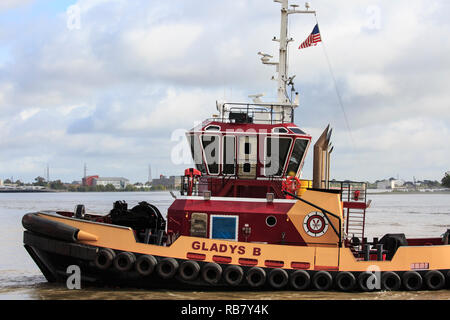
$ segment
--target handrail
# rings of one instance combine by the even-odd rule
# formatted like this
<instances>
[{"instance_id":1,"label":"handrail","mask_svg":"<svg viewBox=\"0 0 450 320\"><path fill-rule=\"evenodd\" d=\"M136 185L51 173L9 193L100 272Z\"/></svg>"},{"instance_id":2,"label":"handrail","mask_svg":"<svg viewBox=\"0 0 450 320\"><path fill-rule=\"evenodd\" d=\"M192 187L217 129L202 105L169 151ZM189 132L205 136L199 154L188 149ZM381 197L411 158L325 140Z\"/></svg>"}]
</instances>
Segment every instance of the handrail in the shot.
<instances>
[{"instance_id":1,"label":"handrail","mask_svg":"<svg viewBox=\"0 0 450 320\"><path fill-rule=\"evenodd\" d=\"M313 207L321 211L324 215L335 232L339 239L339 247L343 246L342 245L342 224L341 217L338 216L308 201L301 198L296 195L284 190L283 192L288 195ZM339 220L339 233L335 228L327 214L329 214Z\"/></svg>"}]
</instances>

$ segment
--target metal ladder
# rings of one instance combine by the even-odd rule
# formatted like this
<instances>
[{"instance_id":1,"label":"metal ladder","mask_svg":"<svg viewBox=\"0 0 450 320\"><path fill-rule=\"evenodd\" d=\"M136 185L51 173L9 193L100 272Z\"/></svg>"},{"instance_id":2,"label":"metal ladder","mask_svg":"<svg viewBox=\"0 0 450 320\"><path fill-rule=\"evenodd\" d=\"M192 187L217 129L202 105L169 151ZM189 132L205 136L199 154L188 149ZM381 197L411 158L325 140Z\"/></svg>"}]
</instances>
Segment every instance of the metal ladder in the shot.
<instances>
[{"instance_id":1,"label":"metal ladder","mask_svg":"<svg viewBox=\"0 0 450 320\"><path fill-rule=\"evenodd\" d=\"M366 183L350 182L343 182L341 186L342 194L342 200L344 204L344 213L346 217L345 224L345 231L348 238L357 237L361 240L363 240L365 232L365 220L367 204L366 203L366 193L367 187Z\"/></svg>"}]
</instances>

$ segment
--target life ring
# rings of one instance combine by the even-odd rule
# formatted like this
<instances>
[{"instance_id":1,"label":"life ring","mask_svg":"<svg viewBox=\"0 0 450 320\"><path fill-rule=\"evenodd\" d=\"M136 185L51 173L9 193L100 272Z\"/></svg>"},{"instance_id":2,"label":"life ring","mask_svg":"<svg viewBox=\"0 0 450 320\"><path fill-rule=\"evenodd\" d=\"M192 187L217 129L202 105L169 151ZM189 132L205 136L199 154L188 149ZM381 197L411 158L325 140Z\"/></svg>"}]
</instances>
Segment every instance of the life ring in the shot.
<instances>
[{"instance_id":1,"label":"life ring","mask_svg":"<svg viewBox=\"0 0 450 320\"><path fill-rule=\"evenodd\" d=\"M222 269L220 265L216 263L208 263L202 267L202 276L203 280L210 284L214 284L218 283L222 275Z\"/></svg>"},{"instance_id":2,"label":"life ring","mask_svg":"<svg viewBox=\"0 0 450 320\"><path fill-rule=\"evenodd\" d=\"M311 279L310 280L310 275L304 270L296 270L295 272L291 274L289 282L290 282L290 286L294 289L300 291L305 290L309 287Z\"/></svg>"},{"instance_id":3,"label":"life ring","mask_svg":"<svg viewBox=\"0 0 450 320\"><path fill-rule=\"evenodd\" d=\"M200 271L200 267L198 263L195 261L188 260L181 263L181 264L179 268L179 274L182 279L186 281L190 281L195 280L198 276Z\"/></svg>"},{"instance_id":4,"label":"life ring","mask_svg":"<svg viewBox=\"0 0 450 320\"><path fill-rule=\"evenodd\" d=\"M423 282L422 276L417 272L415 271L408 271L403 274L402 279L404 287L409 291L417 291L421 289Z\"/></svg>"},{"instance_id":5,"label":"life ring","mask_svg":"<svg viewBox=\"0 0 450 320\"><path fill-rule=\"evenodd\" d=\"M108 248L101 248L97 253L94 263L97 268L101 270L105 270L109 268L112 264L114 260L115 256L115 255L114 251Z\"/></svg>"},{"instance_id":6,"label":"life ring","mask_svg":"<svg viewBox=\"0 0 450 320\"><path fill-rule=\"evenodd\" d=\"M129 252L121 252L115 257L114 262L114 266L118 271L125 272L131 269L135 263L136 259L133 253Z\"/></svg>"},{"instance_id":7,"label":"life ring","mask_svg":"<svg viewBox=\"0 0 450 320\"><path fill-rule=\"evenodd\" d=\"M360 190L355 190L353 194L353 200L355 201L359 201L360 193L361 193Z\"/></svg>"},{"instance_id":8,"label":"life ring","mask_svg":"<svg viewBox=\"0 0 450 320\"><path fill-rule=\"evenodd\" d=\"M336 277L336 285L339 290L344 291L350 291L354 288L356 283L356 279L354 275L350 272L345 271L343 272L339 272L337 276Z\"/></svg>"},{"instance_id":9,"label":"life ring","mask_svg":"<svg viewBox=\"0 0 450 320\"><path fill-rule=\"evenodd\" d=\"M295 176L288 176L282 183L282 191L285 191L290 193L296 195L301 186L301 183L299 179ZM289 195L286 195L286 198L289 199L293 199L293 197Z\"/></svg>"},{"instance_id":10,"label":"life ring","mask_svg":"<svg viewBox=\"0 0 450 320\"><path fill-rule=\"evenodd\" d=\"M381 286L383 290L392 291L396 291L400 289L401 285L401 279L399 275L398 274L394 272L389 271L383 273L381 279Z\"/></svg>"},{"instance_id":11,"label":"life ring","mask_svg":"<svg viewBox=\"0 0 450 320\"><path fill-rule=\"evenodd\" d=\"M158 263L157 268L157 272L160 277L164 279L169 279L173 277L176 273L178 269L179 265L177 261L175 259L171 258L165 258Z\"/></svg>"},{"instance_id":12,"label":"life ring","mask_svg":"<svg viewBox=\"0 0 450 320\"><path fill-rule=\"evenodd\" d=\"M313 283L314 288L320 291L326 291L330 289L332 285L333 281L333 279L330 273L326 271L320 271L316 273L315 273L312 280L312 285Z\"/></svg>"},{"instance_id":13,"label":"life ring","mask_svg":"<svg viewBox=\"0 0 450 320\"><path fill-rule=\"evenodd\" d=\"M157 264L157 260L154 256L150 255L141 255L137 260L135 264L136 271L141 275L143 276L147 276L151 274L154 270Z\"/></svg>"},{"instance_id":14,"label":"life ring","mask_svg":"<svg viewBox=\"0 0 450 320\"><path fill-rule=\"evenodd\" d=\"M244 276L244 272L240 266L231 265L226 268L223 274L223 277L226 283L231 286L236 286L240 284L241 283Z\"/></svg>"},{"instance_id":15,"label":"life ring","mask_svg":"<svg viewBox=\"0 0 450 320\"><path fill-rule=\"evenodd\" d=\"M286 286L289 280L289 277L287 272L283 269L278 268L270 271L268 278L268 281L271 286L275 289L281 289Z\"/></svg>"},{"instance_id":16,"label":"life ring","mask_svg":"<svg viewBox=\"0 0 450 320\"><path fill-rule=\"evenodd\" d=\"M248 270L246 278L250 286L256 288L256 287L260 287L265 284L266 278L266 273L262 268L258 267L252 267L252 268Z\"/></svg>"},{"instance_id":17,"label":"life ring","mask_svg":"<svg viewBox=\"0 0 450 320\"><path fill-rule=\"evenodd\" d=\"M436 270L431 270L426 273L424 278L425 282L425 283L430 290L440 290L444 288L445 284L445 278L443 274L440 271Z\"/></svg>"}]
</instances>

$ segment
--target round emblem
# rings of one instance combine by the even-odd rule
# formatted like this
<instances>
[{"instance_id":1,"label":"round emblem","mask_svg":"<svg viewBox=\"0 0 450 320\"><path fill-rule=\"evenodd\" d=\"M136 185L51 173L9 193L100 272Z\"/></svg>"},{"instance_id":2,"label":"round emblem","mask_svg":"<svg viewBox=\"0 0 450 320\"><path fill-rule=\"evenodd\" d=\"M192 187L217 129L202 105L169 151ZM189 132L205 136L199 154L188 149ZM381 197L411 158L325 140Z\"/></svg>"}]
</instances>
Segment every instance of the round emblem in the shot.
<instances>
[{"instance_id":1,"label":"round emblem","mask_svg":"<svg viewBox=\"0 0 450 320\"><path fill-rule=\"evenodd\" d=\"M305 216L303 225L305 232L312 237L319 237L323 235L327 232L328 228L328 224L327 220L322 212L312 212Z\"/></svg>"}]
</instances>

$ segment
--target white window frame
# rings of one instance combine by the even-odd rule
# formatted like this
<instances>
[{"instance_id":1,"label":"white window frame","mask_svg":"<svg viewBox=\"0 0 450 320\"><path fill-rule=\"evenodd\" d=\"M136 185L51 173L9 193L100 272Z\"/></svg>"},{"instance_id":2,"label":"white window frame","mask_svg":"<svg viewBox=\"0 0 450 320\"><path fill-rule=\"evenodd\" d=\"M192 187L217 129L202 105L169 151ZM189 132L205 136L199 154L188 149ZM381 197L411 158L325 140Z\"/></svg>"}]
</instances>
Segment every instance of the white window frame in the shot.
<instances>
[{"instance_id":1,"label":"white window frame","mask_svg":"<svg viewBox=\"0 0 450 320\"><path fill-rule=\"evenodd\" d=\"M209 232L209 238L212 239L218 240L233 241L238 241L239 233L238 235L239 227L239 216L237 215L210 215L210 222L209 227L210 225ZM224 239L212 238L213 230L214 227L213 220L214 217L225 218L234 218L236 222L235 233L235 238L233 239Z\"/></svg>"},{"instance_id":2,"label":"white window frame","mask_svg":"<svg viewBox=\"0 0 450 320\"><path fill-rule=\"evenodd\" d=\"M206 169L209 175L214 176L219 176L221 172L221 167L222 151L221 153L222 142L221 135L217 134L202 134L200 138L201 148L202 146L202 152L204 156L204 160L206 165ZM205 151L205 147L203 141L203 137L205 137L206 136L217 137L219 145L217 150L218 154L217 159L218 157L218 164L217 162L218 168L218 172L216 173L211 173L209 169L209 165L207 159Z\"/></svg>"}]
</instances>

